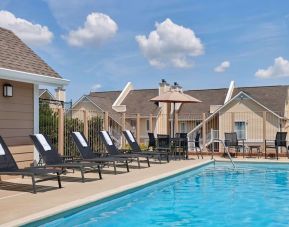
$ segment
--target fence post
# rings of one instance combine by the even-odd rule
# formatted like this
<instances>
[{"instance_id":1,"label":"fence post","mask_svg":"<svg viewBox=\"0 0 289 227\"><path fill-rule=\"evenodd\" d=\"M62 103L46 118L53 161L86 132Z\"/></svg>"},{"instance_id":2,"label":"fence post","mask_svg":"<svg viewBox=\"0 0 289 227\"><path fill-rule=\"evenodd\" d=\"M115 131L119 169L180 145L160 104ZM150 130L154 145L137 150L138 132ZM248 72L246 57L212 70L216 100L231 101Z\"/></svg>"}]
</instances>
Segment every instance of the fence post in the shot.
<instances>
[{"instance_id":1,"label":"fence post","mask_svg":"<svg viewBox=\"0 0 289 227\"><path fill-rule=\"evenodd\" d=\"M58 121L58 151L62 156L64 153L64 112L62 107L61 106L58 110L58 118L59 116Z\"/></svg>"},{"instance_id":2,"label":"fence post","mask_svg":"<svg viewBox=\"0 0 289 227\"><path fill-rule=\"evenodd\" d=\"M206 113L203 113L202 116L202 134L203 144L202 142L204 151L206 151L206 145L205 147L206 143L206 126L205 121L206 117Z\"/></svg>"},{"instance_id":3,"label":"fence post","mask_svg":"<svg viewBox=\"0 0 289 227\"><path fill-rule=\"evenodd\" d=\"M233 112L231 112L231 132L234 132L235 127L234 129L235 123L235 113Z\"/></svg>"},{"instance_id":4,"label":"fence post","mask_svg":"<svg viewBox=\"0 0 289 227\"><path fill-rule=\"evenodd\" d=\"M124 111L122 114L122 131L126 130L126 114ZM125 149L126 144L126 140L123 134L121 138L122 138L121 144L122 142L122 148Z\"/></svg>"},{"instance_id":5,"label":"fence post","mask_svg":"<svg viewBox=\"0 0 289 227\"><path fill-rule=\"evenodd\" d=\"M172 103L168 103L165 105L167 105L166 120L166 134L171 135L171 131L170 120L171 104Z\"/></svg>"},{"instance_id":6,"label":"fence post","mask_svg":"<svg viewBox=\"0 0 289 227\"><path fill-rule=\"evenodd\" d=\"M136 122L136 135L137 139L136 137L138 143L140 143L140 114L138 113L136 117L137 117Z\"/></svg>"},{"instance_id":7,"label":"fence post","mask_svg":"<svg viewBox=\"0 0 289 227\"><path fill-rule=\"evenodd\" d=\"M265 150L265 146L266 146L265 142L266 138L266 126L267 120L266 113L264 110L263 115L263 150Z\"/></svg>"},{"instance_id":8,"label":"fence post","mask_svg":"<svg viewBox=\"0 0 289 227\"><path fill-rule=\"evenodd\" d=\"M83 112L83 116L84 130L83 128L84 131L83 132L86 138L88 139L88 112L89 111L85 110Z\"/></svg>"},{"instance_id":9,"label":"fence post","mask_svg":"<svg viewBox=\"0 0 289 227\"><path fill-rule=\"evenodd\" d=\"M104 125L103 126L104 130L108 131L109 129L109 119L108 115L109 117L108 112L104 112Z\"/></svg>"},{"instance_id":10,"label":"fence post","mask_svg":"<svg viewBox=\"0 0 289 227\"><path fill-rule=\"evenodd\" d=\"M153 116L154 115L150 114L149 119L149 127L150 131L149 129L150 133L153 133L154 132L153 127Z\"/></svg>"}]
</instances>

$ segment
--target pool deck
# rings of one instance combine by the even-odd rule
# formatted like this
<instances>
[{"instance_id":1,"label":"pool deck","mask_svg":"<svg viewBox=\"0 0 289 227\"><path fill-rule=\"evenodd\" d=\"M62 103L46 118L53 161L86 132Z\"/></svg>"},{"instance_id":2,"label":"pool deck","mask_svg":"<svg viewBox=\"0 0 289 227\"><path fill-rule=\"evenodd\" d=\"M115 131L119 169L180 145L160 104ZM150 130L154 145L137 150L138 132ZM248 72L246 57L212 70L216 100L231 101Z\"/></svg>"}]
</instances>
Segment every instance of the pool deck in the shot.
<instances>
[{"instance_id":1,"label":"pool deck","mask_svg":"<svg viewBox=\"0 0 289 227\"><path fill-rule=\"evenodd\" d=\"M110 169L104 168L103 180L98 180L96 173L89 173L85 175L88 178L86 183L81 182L79 176L79 172L70 173L63 177L62 182L63 189L57 189L57 181L47 181L38 183L38 194L31 193L31 178L27 177L23 179L19 178L12 179L1 182L0 193L0 226L16 226L36 220L73 208L131 189L190 169L203 165L212 161L210 156L207 156L202 159L198 159L182 160L178 160L162 164L152 163L150 168L146 168L146 164L142 163L143 168L139 169L134 165L130 172L126 173L124 168L118 168L122 173L114 175ZM267 162L289 163L288 158L282 158L278 161L274 160L251 158L235 158L234 161ZM218 161L228 161L228 159L217 157L214 158Z\"/></svg>"}]
</instances>

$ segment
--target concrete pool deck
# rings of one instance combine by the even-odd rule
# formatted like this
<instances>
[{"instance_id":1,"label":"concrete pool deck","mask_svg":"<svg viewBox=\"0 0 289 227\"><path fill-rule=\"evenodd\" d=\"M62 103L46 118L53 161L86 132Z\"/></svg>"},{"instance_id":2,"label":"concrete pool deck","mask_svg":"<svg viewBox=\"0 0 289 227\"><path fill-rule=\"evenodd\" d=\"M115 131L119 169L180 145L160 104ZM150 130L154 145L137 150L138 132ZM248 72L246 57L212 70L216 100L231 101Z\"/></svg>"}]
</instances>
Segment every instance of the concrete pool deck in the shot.
<instances>
[{"instance_id":1,"label":"concrete pool deck","mask_svg":"<svg viewBox=\"0 0 289 227\"><path fill-rule=\"evenodd\" d=\"M57 189L57 181L48 181L38 183L38 194L31 193L32 189L31 184L31 178L20 179L18 178L6 180L0 184L0 205L2 209L0 209L0 222L1 226L18 226L22 224L41 219L63 211L83 205L127 190L133 188L176 174L205 164L211 162L211 157L207 155L204 159L184 160L171 161L170 163L156 164L152 164L150 168L131 168L130 172L126 173L124 168L118 168L122 173L115 175L107 168L104 169L103 180L98 180L96 173L89 173L85 175L88 179L86 183L81 183L78 172L74 173L70 173L63 177L62 182L63 189ZM267 162L289 163L288 158L282 158L278 161L274 160L251 158L235 158L234 161ZM229 161L216 155L215 160L220 161Z\"/></svg>"}]
</instances>

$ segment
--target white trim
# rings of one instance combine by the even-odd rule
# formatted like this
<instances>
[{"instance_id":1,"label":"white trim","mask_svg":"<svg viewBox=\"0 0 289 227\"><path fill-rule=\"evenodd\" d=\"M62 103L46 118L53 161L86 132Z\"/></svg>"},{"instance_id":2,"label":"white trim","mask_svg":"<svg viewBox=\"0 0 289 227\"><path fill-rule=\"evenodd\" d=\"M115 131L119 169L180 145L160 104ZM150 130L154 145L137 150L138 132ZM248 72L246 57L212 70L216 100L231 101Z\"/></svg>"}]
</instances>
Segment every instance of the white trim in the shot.
<instances>
[{"instance_id":1,"label":"white trim","mask_svg":"<svg viewBox=\"0 0 289 227\"><path fill-rule=\"evenodd\" d=\"M70 81L66 79L59 78L43 75L14 70L3 68L0 67L0 77L1 79L12 80L16 81L29 83L36 84L40 84L52 86L64 86L68 85Z\"/></svg>"},{"instance_id":2,"label":"white trim","mask_svg":"<svg viewBox=\"0 0 289 227\"><path fill-rule=\"evenodd\" d=\"M44 90L40 95L39 93L39 98L44 94L47 92L50 97L51 100L55 100L57 99L53 96L55 95L51 95L53 94L47 89L43 89ZM38 89L41 90L42 90L42 89Z\"/></svg>"},{"instance_id":3,"label":"white trim","mask_svg":"<svg viewBox=\"0 0 289 227\"><path fill-rule=\"evenodd\" d=\"M33 109L34 107L34 134L40 133L39 132L39 86L38 84L34 84L33 94L34 104ZM39 159L39 154L35 147L34 148L34 162L37 163L38 163Z\"/></svg>"},{"instance_id":4,"label":"white trim","mask_svg":"<svg viewBox=\"0 0 289 227\"><path fill-rule=\"evenodd\" d=\"M227 94L225 99L224 104L225 104L229 101L231 100L234 90L235 86L235 82L233 81L231 81Z\"/></svg>"},{"instance_id":5,"label":"white trim","mask_svg":"<svg viewBox=\"0 0 289 227\"><path fill-rule=\"evenodd\" d=\"M132 89L133 91L133 86L131 82L128 82L125 87L115 101L112 106L112 109L116 111L117 112L126 112L126 105L121 105L121 104L127 96Z\"/></svg>"}]
</instances>

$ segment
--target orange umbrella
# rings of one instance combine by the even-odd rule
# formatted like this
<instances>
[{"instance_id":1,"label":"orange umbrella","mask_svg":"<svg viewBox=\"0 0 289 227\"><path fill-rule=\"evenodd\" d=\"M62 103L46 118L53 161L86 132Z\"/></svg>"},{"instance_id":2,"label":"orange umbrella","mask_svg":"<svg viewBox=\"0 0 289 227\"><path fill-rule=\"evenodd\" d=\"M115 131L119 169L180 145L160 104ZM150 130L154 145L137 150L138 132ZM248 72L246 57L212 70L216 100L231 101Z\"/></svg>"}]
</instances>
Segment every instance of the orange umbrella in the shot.
<instances>
[{"instance_id":1,"label":"orange umbrella","mask_svg":"<svg viewBox=\"0 0 289 227\"><path fill-rule=\"evenodd\" d=\"M175 110L175 104L178 103L200 103L201 101L189 95L185 94L180 90L172 90L171 88L171 90L165 93L155 97L150 100L150 101L159 102L169 103L173 103L173 136L174 136Z\"/></svg>"}]
</instances>

